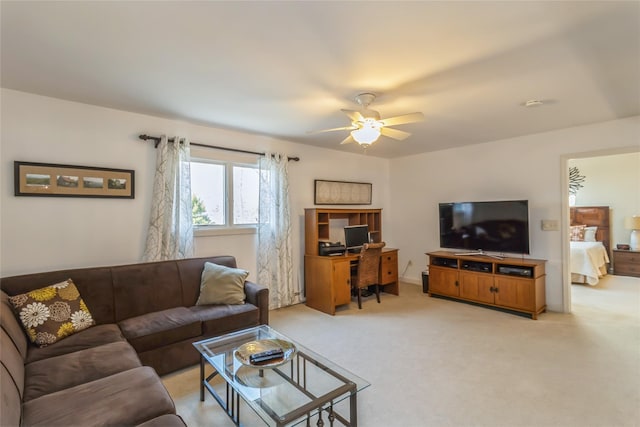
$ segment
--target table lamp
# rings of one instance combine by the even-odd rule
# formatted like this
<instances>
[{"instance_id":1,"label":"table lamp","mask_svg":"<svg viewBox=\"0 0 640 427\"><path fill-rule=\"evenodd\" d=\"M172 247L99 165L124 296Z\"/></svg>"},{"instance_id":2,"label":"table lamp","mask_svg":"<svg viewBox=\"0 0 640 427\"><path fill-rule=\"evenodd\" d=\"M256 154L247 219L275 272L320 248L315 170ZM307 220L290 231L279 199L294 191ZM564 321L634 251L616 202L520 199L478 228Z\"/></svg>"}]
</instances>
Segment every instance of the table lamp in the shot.
<instances>
[{"instance_id":1,"label":"table lamp","mask_svg":"<svg viewBox=\"0 0 640 427\"><path fill-rule=\"evenodd\" d=\"M640 250L640 216L636 216L626 217L625 220L625 229L631 229L630 242L630 250Z\"/></svg>"}]
</instances>

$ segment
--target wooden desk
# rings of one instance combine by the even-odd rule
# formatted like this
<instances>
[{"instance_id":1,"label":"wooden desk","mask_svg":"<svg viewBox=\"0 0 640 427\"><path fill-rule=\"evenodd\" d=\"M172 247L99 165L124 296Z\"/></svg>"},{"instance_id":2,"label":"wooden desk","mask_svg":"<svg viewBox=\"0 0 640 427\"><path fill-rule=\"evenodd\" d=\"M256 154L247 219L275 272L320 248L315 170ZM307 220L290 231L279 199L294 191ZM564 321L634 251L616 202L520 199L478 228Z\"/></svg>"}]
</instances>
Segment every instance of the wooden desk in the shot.
<instances>
[{"instance_id":1,"label":"wooden desk","mask_svg":"<svg viewBox=\"0 0 640 427\"><path fill-rule=\"evenodd\" d=\"M336 306L347 304L351 303L351 264L358 262L358 254L344 254L346 255L332 256L305 255L305 283L306 305L328 314L334 315ZM399 295L398 278L398 249L384 248L381 256L380 271L380 283L383 287L382 291L396 295Z\"/></svg>"}]
</instances>

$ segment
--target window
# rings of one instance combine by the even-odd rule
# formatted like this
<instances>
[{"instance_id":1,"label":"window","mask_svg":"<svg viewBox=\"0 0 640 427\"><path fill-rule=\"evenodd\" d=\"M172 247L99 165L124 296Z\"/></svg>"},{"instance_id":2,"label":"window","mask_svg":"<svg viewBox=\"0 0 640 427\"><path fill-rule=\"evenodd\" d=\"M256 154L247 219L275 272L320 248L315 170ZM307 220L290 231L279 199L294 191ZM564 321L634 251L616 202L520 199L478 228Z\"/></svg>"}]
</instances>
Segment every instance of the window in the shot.
<instances>
[{"instance_id":1,"label":"window","mask_svg":"<svg viewBox=\"0 0 640 427\"><path fill-rule=\"evenodd\" d=\"M200 159L191 159L191 175L193 222L196 227L224 226L228 227L254 225L258 224L259 170L257 166L230 162L222 162Z\"/></svg>"},{"instance_id":2,"label":"window","mask_svg":"<svg viewBox=\"0 0 640 427\"><path fill-rule=\"evenodd\" d=\"M255 167L239 166L232 166L233 174L233 224L237 225L258 224L259 200L259 169Z\"/></svg>"}]
</instances>

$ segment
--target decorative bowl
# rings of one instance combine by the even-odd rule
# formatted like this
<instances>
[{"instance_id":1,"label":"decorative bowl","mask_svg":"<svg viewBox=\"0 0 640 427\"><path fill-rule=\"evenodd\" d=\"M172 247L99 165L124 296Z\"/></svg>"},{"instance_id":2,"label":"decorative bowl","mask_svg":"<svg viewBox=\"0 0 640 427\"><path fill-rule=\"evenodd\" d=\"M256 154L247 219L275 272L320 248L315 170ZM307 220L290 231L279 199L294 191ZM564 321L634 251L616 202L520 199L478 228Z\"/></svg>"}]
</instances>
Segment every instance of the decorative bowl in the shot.
<instances>
[{"instance_id":1,"label":"decorative bowl","mask_svg":"<svg viewBox=\"0 0 640 427\"><path fill-rule=\"evenodd\" d=\"M259 368L273 368L287 363L296 353L296 348L294 344L285 340L275 339L266 339L262 340L252 341L244 344L234 351L234 357L244 365ZM250 361L251 355L274 349L282 349L284 354L283 357L255 364Z\"/></svg>"}]
</instances>

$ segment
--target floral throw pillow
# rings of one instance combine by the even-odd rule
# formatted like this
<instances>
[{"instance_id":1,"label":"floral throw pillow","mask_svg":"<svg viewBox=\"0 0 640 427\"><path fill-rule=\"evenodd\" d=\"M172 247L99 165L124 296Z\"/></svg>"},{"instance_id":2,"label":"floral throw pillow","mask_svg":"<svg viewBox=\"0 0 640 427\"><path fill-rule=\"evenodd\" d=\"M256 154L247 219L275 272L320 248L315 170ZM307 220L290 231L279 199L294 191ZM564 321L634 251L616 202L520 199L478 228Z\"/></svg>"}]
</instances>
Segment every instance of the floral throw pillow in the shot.
<instances>
[{"instance_id":1,"label":"floral throw pillow","mask_svg":"<svg viewBox=\"0 0 640 427\"><path fill-rule=\"evenodd\" d=\"M573 241L584 241L585 230L586 226L584 225L577 225L575 226L571 226L570 229L570 240Z\"/></svg>"},{"instance_id":2,"label":"floral throw pillow","mask_svg":"<svg viewBox=\"0 0 640 427\"><path fill-rule=\"evenodd\" d=\"M11 297L9 299L30 340L38 346L43 347L54 343L77 332L95 325L95 322L72 280L68 279L56 284Z\"/></svg>"}]
</instances>

